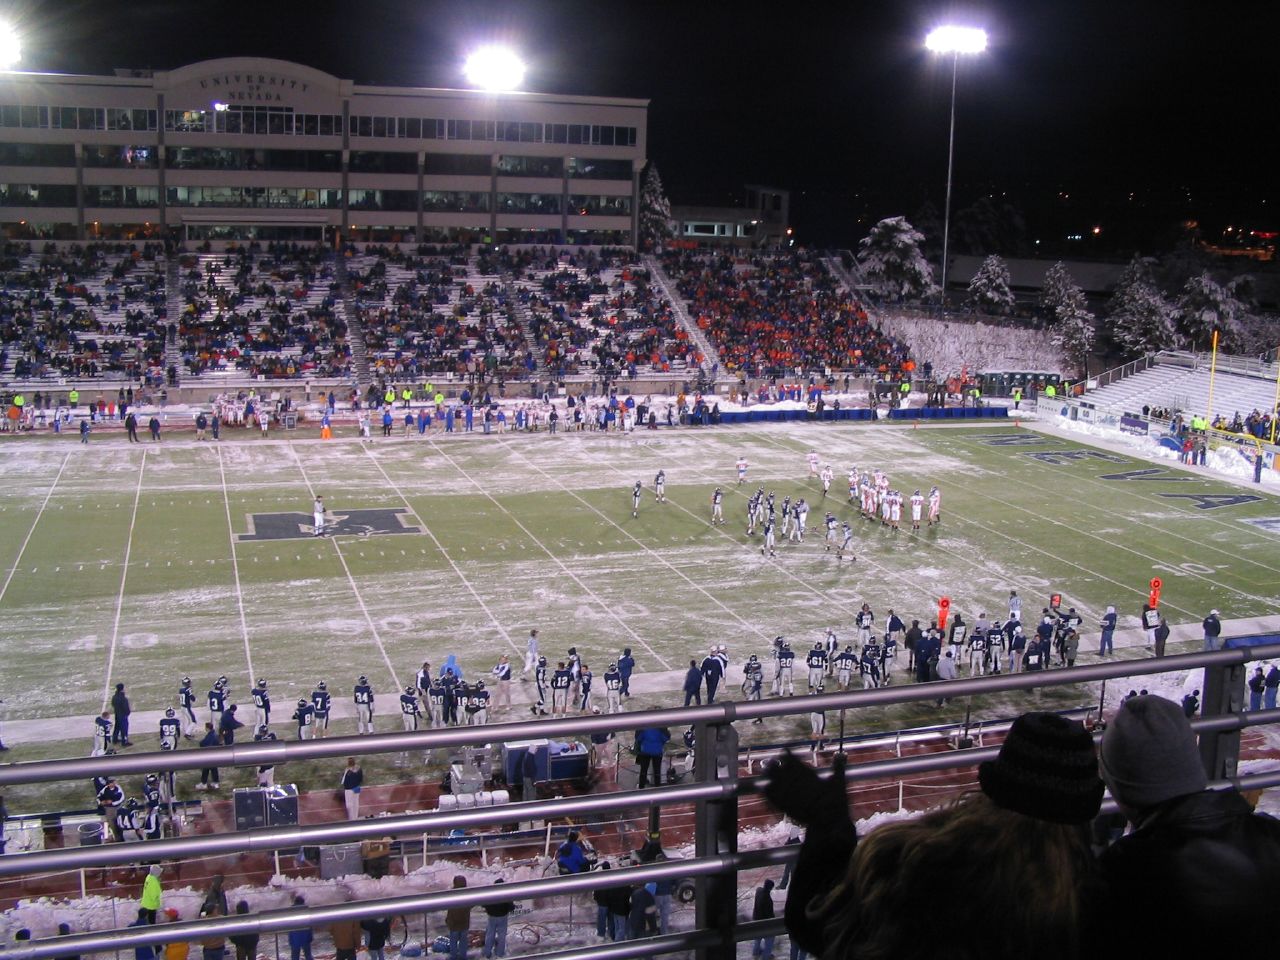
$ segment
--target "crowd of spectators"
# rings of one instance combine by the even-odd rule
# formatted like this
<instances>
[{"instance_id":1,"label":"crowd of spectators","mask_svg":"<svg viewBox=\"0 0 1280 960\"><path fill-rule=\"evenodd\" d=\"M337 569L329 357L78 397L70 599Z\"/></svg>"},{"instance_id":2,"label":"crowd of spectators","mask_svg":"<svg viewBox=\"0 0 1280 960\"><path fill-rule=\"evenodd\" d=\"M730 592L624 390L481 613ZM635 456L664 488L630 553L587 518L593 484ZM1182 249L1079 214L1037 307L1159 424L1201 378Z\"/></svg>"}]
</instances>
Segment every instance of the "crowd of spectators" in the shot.
<instances>
[{"instance_id":1,"label":"crowd of spectators","mask_svg":"<svg viewBox=\"0 0 1280 960\"><path fill-rule=\"evenodd\" d=\"M611 380L644 372L666 373L698 366L703 358L680 325L670 304L652 285L648 274L632 251L605 248L600 251L527 250L507 259L506 269L518 278L519 296L539 358L553 378L585 373Z\"/></svg>"},{"instance_id":2,"label":"crowd of spectators","mask_svg":"<svg viewBox=\"0 0 1280 960\"><path fill-rule=\"evenodd\" d=\"M0 251L0 374L21 378L117 376L136 380L161 367L164 353L165 263L162 249L154 245L91 244L58 250L51 243L37 253L29 244L6 243Z\"/></svg>"},{"instance_id":3,"label":"crowd of spectators","mask_svg":"<svg viewBox=\"0 0 1280 960\"><path fill-rule=\"evenodd\" d=\"M483 258L475 270L465 247L437 248L423 246L414 255L397 248L368 248L362 256L349 252L347 272L375 375L391 379L410 379L451 374L474 383L480 375L487 381L518 377L525 368L526 343L519 325L513 316L504 286Z\"/></svg>"},{"instance_id":4,"label":"crowd of spectators","mask_svg":"<svg viewBox=\"0 0 1280 960\"><path fill-rule=\"evenodd\" d=\"M675 282L679 294L686 299L692 316L714 345L726 371L749 376L792 376L815 372L853 370L858 376L873 375L890 382L909 375L913 365L906 345L881 331L870 319L860 303L844 291L819 258L800 251L776 254L684 251L668 251L662 258L663 269Z\"/></svg>"},{"instance_id":5,"label":"crowd of spectators","mask_svg":"<svg viewBox=\"0 0 1280 960\"><path fill-rule=\"evenodd\" d=\"M1272 435L1274 414L1255 409L1246 416L1242 416L1240 412L1236 411L1233 417L1229 419L1220 414L1216 416L1212 425L1214 429L1240 434L1246 434L1260 440L1269 441Z\"/></svg>"},{"instance_id":6,"label":"crowd of spectators","mask_svg":"<svg viewBox=\"0 0 1280 960\"><path fill-rule=\"evenodd\" d=\"M184 369L191 374L231 370L274 378L347 375L351 367L346 322L338 313L340 293L331 258L324 248L282 244L265 247L253 244L218 254L183 254L180 260L180 291L183 311L170 331L177 338Z\"/></svg>"}]
</instances>

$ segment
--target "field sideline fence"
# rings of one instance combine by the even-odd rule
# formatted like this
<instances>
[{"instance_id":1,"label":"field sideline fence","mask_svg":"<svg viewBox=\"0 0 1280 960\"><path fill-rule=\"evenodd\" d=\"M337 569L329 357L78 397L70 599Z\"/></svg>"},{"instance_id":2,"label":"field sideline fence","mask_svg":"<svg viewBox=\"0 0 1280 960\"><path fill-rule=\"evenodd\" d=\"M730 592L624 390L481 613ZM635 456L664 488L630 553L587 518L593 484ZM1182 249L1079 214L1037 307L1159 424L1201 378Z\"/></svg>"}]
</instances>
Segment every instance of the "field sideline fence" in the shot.
<instances>
[{"instance_id":1,"label":"field sideline fence","mask_svg":"<svg viewBox=\"0 0 1280 960\"><path fill-rule=\"evenodd\" d=\"M83 778L99 773L141 773L214 765L225 766L445 748L518 739L693 724L697 741L692 783L613 793L515 803L503 807L398 815L370 820L247 831L16 854L0 858L0 876L21 876L63 870L251 851L264 851L503 823L686 804L694 806L694 857L625 867L611 873L610 880L634 885L664 878L693 878L697 885L695 930L654 938L536 954L557 960L620 960L696 950L700 960L731 960L738 942L781 931L781 921L738 922L738 875L744 870L789 863L798 854L797 846L738 851L738 797L762 790L767 775L739 776L736 720L848 710L936 699L943 690L949 699L1204 668L1202 718L1193 721L1211 789L1253 790L1280 785L1280 770L1237 776L1240 730L1253 726L1280 723L1280 710L1244 712L1245 666L1256 660L1280 659L1280 644L1266 636L1230 638L1219 651L1078 666L1071 668L762 701L473 727L206 749L189 758L173 753L32 762L0 766L0 786ZM515 900L595 892L603 878L594 873L513 882L496 886L271 911L258 914L91 932L3 948L0 960L32 960L249 932L270 935L298 927ZM846 782L973 767L998 754L995 746L852 763L845 772Z\"/></svg>"}]
</instances>

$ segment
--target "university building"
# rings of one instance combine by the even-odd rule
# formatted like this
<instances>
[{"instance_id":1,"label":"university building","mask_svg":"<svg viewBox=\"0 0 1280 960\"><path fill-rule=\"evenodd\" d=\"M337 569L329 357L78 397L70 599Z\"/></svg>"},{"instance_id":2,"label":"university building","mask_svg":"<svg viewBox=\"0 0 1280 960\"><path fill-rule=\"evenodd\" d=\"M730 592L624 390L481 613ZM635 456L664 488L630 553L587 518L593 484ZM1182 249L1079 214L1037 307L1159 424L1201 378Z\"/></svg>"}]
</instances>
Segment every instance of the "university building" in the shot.
<instances>
[{"instance_id":1,"label":"university building","mask_svg":"<svg viewBox=\"0 0 1280 960\"><path fill-rule=\"evenodd\" d=\"M113 77L0 72L0 233L11 239L104 240L155 238L233 240L633 244L636 235L640 174L645 161L648 101L526 93L364 86L291 62L254 58L210 60L169 71L118 71Z\"/></svg>"}]
</instances>

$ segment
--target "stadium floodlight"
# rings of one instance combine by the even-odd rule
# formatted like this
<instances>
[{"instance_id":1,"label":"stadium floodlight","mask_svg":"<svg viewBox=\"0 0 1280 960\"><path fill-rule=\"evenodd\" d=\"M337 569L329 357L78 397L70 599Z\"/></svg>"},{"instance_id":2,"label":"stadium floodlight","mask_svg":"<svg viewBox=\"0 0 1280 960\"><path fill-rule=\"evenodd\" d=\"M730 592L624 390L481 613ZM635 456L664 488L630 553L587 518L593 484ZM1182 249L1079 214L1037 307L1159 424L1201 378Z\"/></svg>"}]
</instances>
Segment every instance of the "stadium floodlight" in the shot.
<instances>
[{"instance_id":1,"label":"stadium floodlight","mask_svg":"<svg viewBox=\"0 0 1280 960\"><path fill-rule=\"evenodd\" d=\"M984 52L987 45L987 33L979 28L950 25L942 25L931 31L926 37L925 46L934 53L971 54Z\"/></svg>"},{"instance_id":2,"label":"stadium floodlight","mask_svg":"<svg viewBox=\"0 0 1280 960\"><path fill-rule=\"evenodd\" d=\"M469 55L464 66L464 73L469 83L475 87L496 92L511 91L518 89L523 79L525 71L525 64L513 50L499 46L485 46L477 49Z\"/></svg>"},{"instance_id":3,"label":"stadium floodlight","mask_svg":"<svg viewBox=\"0 0 1280 960\"><path fill-rule=\"evenodd\" d=\"M983 52L987 46L987 34L983 29L956 25L940 25L932 30L925 39L925 47L935 53L952 55L952 76L948 159L941 271L940 302L944 313L948 266L949 222L951 203L955 134L955 116L958 63L960 54L975 54Z\"/></svg>"},{"instance_id":4,"label":"stadium floodlight","mask_svg":"<svg viewBox=\"0 0 1280 960\"><path fill-rule=\"evenodd\" d=\"M21 44L17 32L12 25L6 22L0 22L0 70L10 70L21 58Z\"/></svg>"}]
</instances>

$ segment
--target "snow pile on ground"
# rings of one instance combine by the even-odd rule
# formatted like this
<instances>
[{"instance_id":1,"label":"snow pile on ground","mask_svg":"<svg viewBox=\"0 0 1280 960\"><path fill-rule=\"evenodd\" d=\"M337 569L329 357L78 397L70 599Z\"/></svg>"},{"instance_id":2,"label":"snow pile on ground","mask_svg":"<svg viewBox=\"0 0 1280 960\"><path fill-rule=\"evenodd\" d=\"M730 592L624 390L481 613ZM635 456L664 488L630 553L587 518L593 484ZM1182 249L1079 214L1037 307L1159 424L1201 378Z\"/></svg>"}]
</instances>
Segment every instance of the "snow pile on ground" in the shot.
<instances>
[{"instance_id":1,"label":"snow pile on ground","mask_svg":"<svg viewBox=\"0 0 1280 960\"><path fill-rule=\"evenodd\" d=\"M1109 445L1125 447L1138 457L1150 460L1180 461L1180 454L1162 444L1152 435L1141 436L1124 433L1117 428L1084 421L1074 421L1061 417L1048 422L1052 428L1059 431L1108 441ZM1206 469L1251 483L1253 476L1253 461L1242 450L1233 446L1223 445L1209 450L1206 459ZM1280 474L1273 470L1264 470L1262 486L1280 490Z\"/></svg>"}]
</instances>

